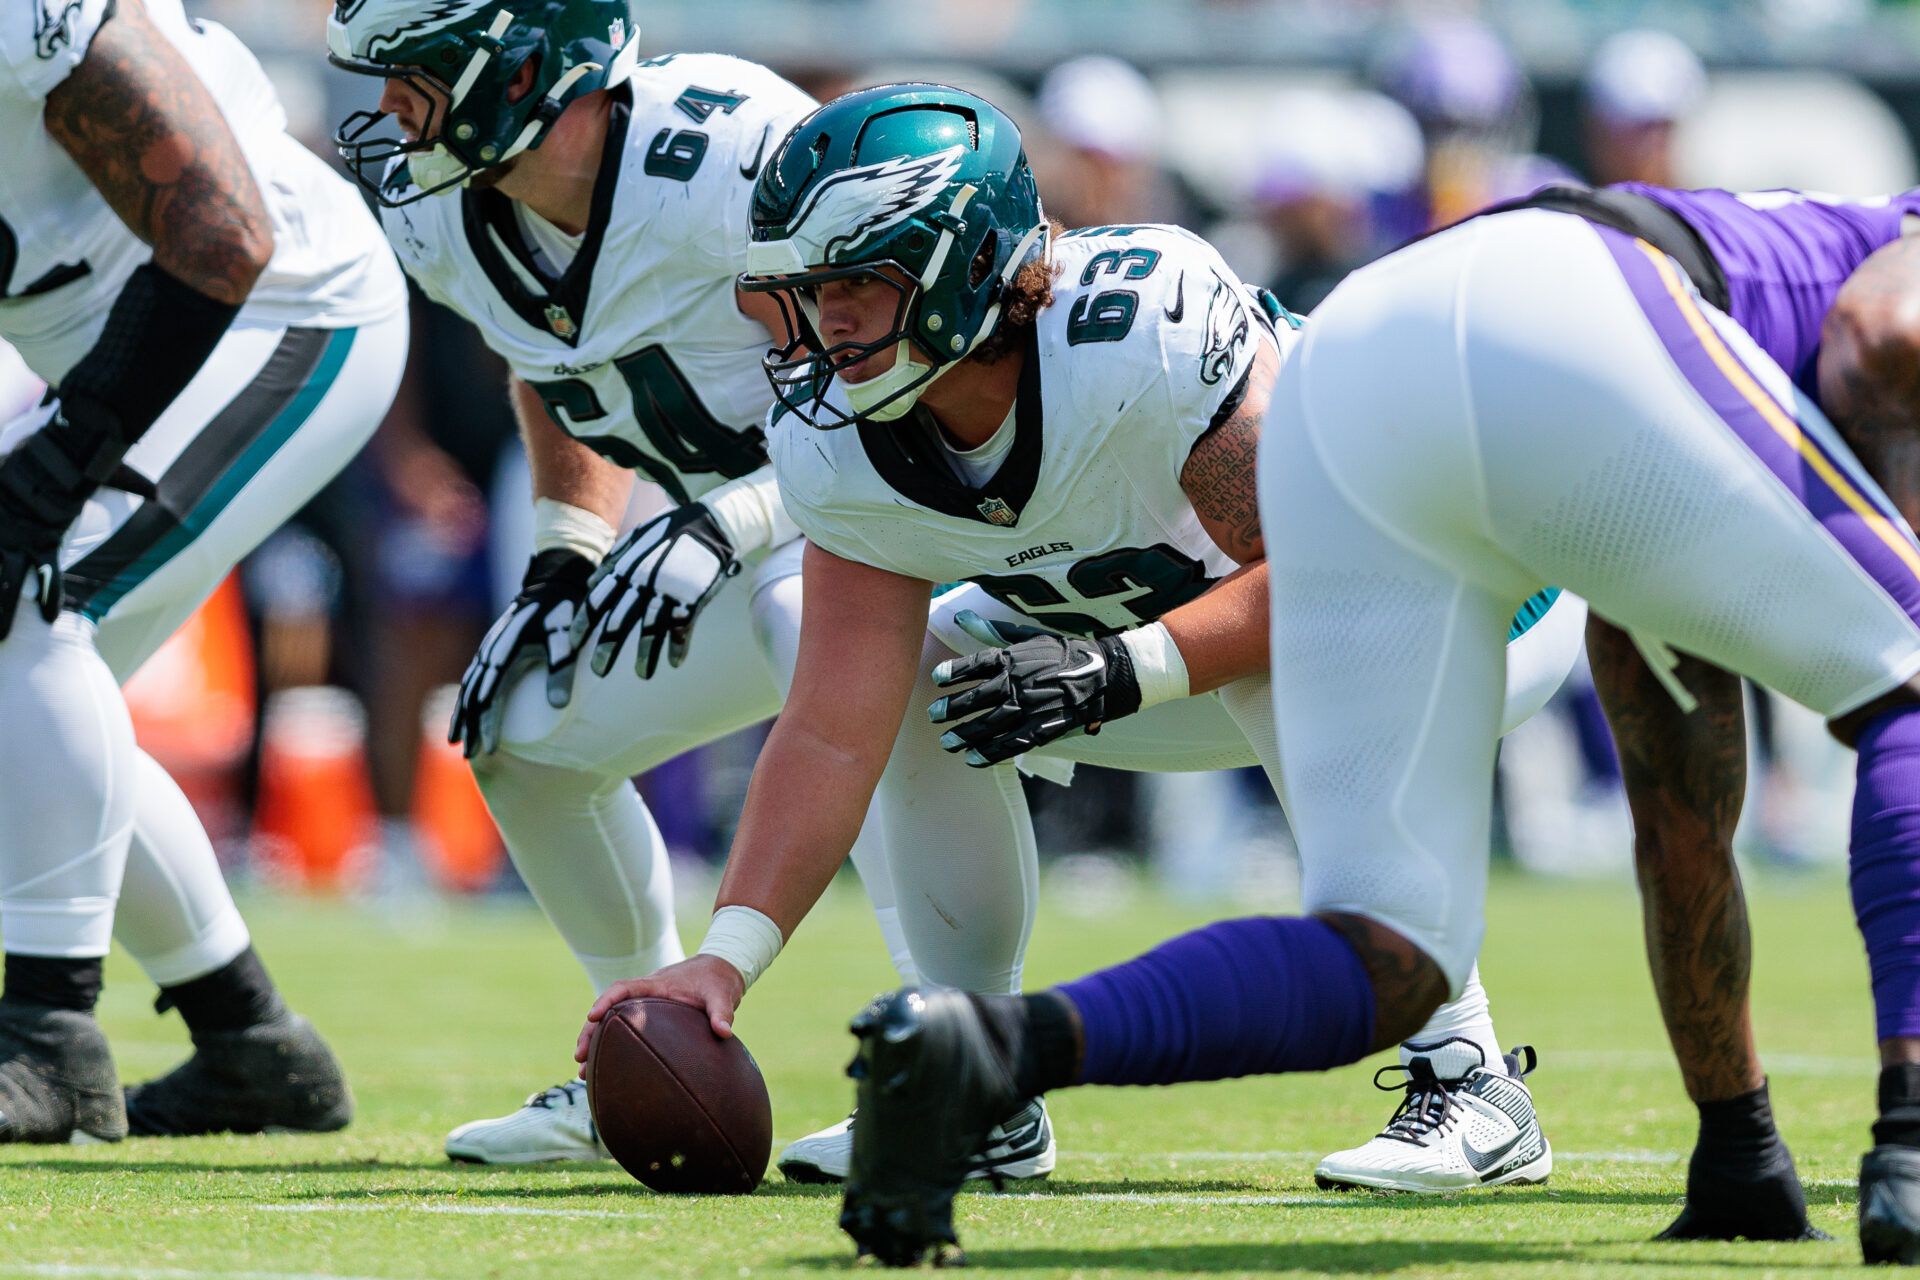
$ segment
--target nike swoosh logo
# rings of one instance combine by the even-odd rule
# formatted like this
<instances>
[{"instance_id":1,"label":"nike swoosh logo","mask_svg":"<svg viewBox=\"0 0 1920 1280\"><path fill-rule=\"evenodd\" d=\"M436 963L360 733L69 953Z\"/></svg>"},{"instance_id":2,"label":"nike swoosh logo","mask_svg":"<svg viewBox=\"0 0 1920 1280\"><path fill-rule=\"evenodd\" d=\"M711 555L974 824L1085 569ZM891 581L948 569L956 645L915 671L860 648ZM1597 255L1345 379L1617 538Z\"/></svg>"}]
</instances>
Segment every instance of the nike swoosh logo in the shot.
<instances>
[{"instance_id":1,"label":"nike swoosh logo","mask_svg":"<svg viewBox=\"0 0 1920 1280\"><path fill-rule=\"evenodd\" d=\"M1477 1173L1482 1173L1508 1155L1520 1142L1525 1135L1517 1133L1514 1137L1490 1151L1481 1151L1474 1146L1469 1138L1463 1135L1461 1140L1468 1162Z\"/></svg>"},{"instance_id":2,"label":"nike swoosh logo","mask_svg":"<svg viewBox=\"0 0 1920 1280\"><path fill-rule=\"evenodd\" d=\"M1059 672L1059 678L1065 679L1074 678L1094 673L1102 669L1105 665L1103 656L1093 654L1082 666Z\"/></svg>"},{"instance_id":3,"label":"nike swoosh logo","mask_svg":"<svg viewBox=\"0 0 1920 1280\"><path fill-rule=\"evenodd\" d=\"M766 148L770 135L771 125L764 129L758 148L752 160L749 164L741 166L740 173L744 179L751 181L756 178L763 164Z\"/></svg>"},{"instance_id":4,"label":"nike swoosh logo","mask_svg":"<svg viewBox=\"0 0 1920 1280\"><path fill-rule=\"evenodd\" d=\"M1184 292L1184 272L1177 278L1176 289L1176 297L1174 305L1166 310L1166 314L1169 321L1176 324L1182 321L1185 313Z\"/></svg>"}]
</instances>

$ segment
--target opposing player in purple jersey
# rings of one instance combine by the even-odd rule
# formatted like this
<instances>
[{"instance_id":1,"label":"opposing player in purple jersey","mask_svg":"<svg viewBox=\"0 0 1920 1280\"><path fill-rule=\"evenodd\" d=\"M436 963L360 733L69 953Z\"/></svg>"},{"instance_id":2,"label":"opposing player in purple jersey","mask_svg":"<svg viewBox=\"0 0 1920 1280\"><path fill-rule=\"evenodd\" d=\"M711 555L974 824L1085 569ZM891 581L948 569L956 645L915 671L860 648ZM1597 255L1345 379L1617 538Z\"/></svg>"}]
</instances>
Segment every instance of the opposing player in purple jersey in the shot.
<instances>
[{"instance_id":1,"label":"opposing player in purple jersey","mask_svg":"<svg viewBox=\"0 0 1920 1280\"><path fill-rule=\"evenodd\" d=\"M1775 1131L1747 1013L1748 933L1728 848L1745 770L1736 671L1820 710L1860 758L1853 822L1853 899L1870 958L1883 1068L1875 1145L1861 1164L1860 1237L1868 1261L1920 1262L1920 551L1909 526L1920 504L1915 244L1900 237L1914 197L1852 203L1790 192L1743 196L1626 188L1547 190L1407 247L1350 278L1321 307L1277 386L1261 459L1264 530L1271 560L1276 721L1302 853L1305 918L1222 921L1128 963L1034 997L984 998L912 992L881 999L856 1021L861 1125L843 1223L865 1249L900 1262L951 1239L951 1166L1005 1099L1070 1084L1169 1082L1341 1065L1385 1044L1457 984L1480 934L1498 657L1470 635L1531 582L1561 582L1593 602L1595 662L1631 790L1655 984L1701 1128L1676 1238L1812 1236L1790 1157ZM1362 632L1405 637L1401 652L1364 668L1353 659Z\"/></svg>"}]
</instances>

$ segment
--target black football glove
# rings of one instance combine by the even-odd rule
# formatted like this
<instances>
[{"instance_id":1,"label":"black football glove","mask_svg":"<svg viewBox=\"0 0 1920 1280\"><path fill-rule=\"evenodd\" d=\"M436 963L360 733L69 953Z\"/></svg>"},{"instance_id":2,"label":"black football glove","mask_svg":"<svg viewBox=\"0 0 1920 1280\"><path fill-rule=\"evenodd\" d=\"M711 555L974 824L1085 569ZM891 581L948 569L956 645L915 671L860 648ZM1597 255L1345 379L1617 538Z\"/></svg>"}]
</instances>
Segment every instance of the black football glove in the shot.
<instances>
[{"instance_id":1,"label":"black football glove","mask_svg":"<svg viewBox=\"0 0 1920 1280\"><path fill-rule=\"evenodd\" d=\"M968 765L989 767L1078 732L1097 733L1104 724L1139 711L1141 698L1130 652L1118 637L1091 639L1059 635L1030 627L990 622L966 611L956 619L970 634L1006 648L992 648L939 664L933 678L943 687L972 683L972 687L936 700L928 709L933 723L955 725L940 740L945 751L963 752Z\"/></svg>"},{"instance_id":2,"label":"black football glove","mask_svg":"<svg viewBox=\"0 0 1920 1280\"><path fill-rule=\"evenodd\" d=\"M591 663L594 675L605 677L628 638L637 631L634 659L636 673L644 680L655 675L663 649L671 666L680 666L689 652L691 632L697 618L727 579L739 573L741 566L728 537L706 506L696 502L683 505L638 527L608 555L592 578L584 611L574 620L573 641L578 648L595 628L600 628Z\"/></svg>"},{"instance_id":3,"label":"black football glove","mask_svg":"<svg viewBox=\"0 0 1920 1280\"><path fill-rule=\"evenodd\" d=\"M577 651L570 635L595 567L593 561L575 551L555 547L531 558L519 592L486 634L463 676L448 737L451 743L463 743L467 758L496 751L508 688L517 672L544 659L547 672L547 700L555 709L569 705Z\"/></svg>"},{"instance_id":4,"label":"black football glove","mask_svg":"<svg viewBox=\"0 0 1920 1280\"><path fill-rule=\"evenodd\" d=\"M49 624L57 618L64 604L63 576L58 554L65 532L106 477L89 473L118 471L118 450L108 455L97 432L80 429L65 421L56 402L43 406L47 421L0 461L0 641L8 636L27 582L36 583L40 612Z\"/></svg>"}]
</instances>

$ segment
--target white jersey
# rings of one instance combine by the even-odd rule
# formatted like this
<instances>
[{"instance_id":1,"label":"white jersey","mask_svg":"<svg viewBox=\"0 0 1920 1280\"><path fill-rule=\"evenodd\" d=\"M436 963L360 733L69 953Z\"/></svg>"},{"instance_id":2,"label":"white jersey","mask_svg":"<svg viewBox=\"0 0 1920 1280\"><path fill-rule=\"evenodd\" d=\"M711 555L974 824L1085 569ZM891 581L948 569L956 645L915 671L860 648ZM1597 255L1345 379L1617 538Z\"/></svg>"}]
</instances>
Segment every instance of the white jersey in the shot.
<instances>
[{"instance_id":1,"label":"white jersey","mask_svg":"<svg viewBox=\"0 0 1920 1280\"><path fill-rule=\"evenodd\" d=\"M0 137L7 139L0 169L0 336L12 344L38 376L55 385L96 342L113 300L151 252L123 223L43 125L45 98L79 66L111 7L107 0L0 0ZM118 0L121 5L144 4L151 21L180 52L208 89L240 142L270 214L276 251L241 314L266 325L346 329L397 314L406 301L403 283L358 192L286 133L286 116L270 82L254 57L229 31L209 21L188 22L179 0Z\"/></svg>"},{"instance_id":2,"label":"white jersey","mask_svg":"<svg viewBox=\"0 0 1920 1280\"><path fill-rule=\"evenodd\" d=\"M557 276L528 240L510 201L493 191L454 190L384 213L385 226L403 264L428 295L469 319L515 374L539 391L559 426L609 459L655 480L680 502L765 464L762 422L772 395L762 364L769 335L736 307L736 277L745 269L750 196L762 165L792 126L816 105L806 94L762 66L719 54L668 55L641 63L629 53L614 71L615 107L589 222L572 262Z\"/></svg>"},{"instance_id":3,"label":"white jersey","mask_svg":"<svg viewBox=\"0 0 1920 1280\"><path fill-rule=\"evenodd\" d=\"M1268 317L1211 245L1177 227L1096 227L1064 234L1052 248L1059 269L1053 302L1038 317L1019 389L1012 445L994 474L979 488L962 481L924 416L823 432L784 415L775 418L770 445L786 510L813 543L846 559L933 582L970 580L1004 603L1054 628L1098 635L1137 626L1193 598L1236 567L1207 534L1179 482L1189 451L1208 427L1239 404L1259 342L1293 339L1288 323L1277 336Z\"/></svg>"}]
</instances>

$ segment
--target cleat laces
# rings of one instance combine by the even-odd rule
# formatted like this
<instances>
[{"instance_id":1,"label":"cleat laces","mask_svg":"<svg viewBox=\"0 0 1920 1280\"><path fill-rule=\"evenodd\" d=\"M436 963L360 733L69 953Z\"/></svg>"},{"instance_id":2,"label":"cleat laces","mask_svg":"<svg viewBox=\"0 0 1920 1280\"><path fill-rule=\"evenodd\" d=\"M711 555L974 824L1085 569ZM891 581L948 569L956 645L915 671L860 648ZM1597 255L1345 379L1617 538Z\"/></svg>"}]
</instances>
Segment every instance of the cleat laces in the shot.
<instances>
[{"instance_id":1,"label":"cleat laces","mask_svg":"<svg viewBox=\"0 0 1920 1280\"><path fill-rule=\"evenodd\" d=\"M1428 1058L1416 1058L1407 1064L1391 1064L1375 1071L1374 1086L1384 1092L1404 1091L1406 1095L1379 1136L1423 1147L1431 1135L1450 1126L1457 1108L1454 1098L1455 1089L1461 1082L1447 1082L1436 1077ZM1388 1082L1396 1074L1402 1078Z\"/></svg>"}]
</instances>

